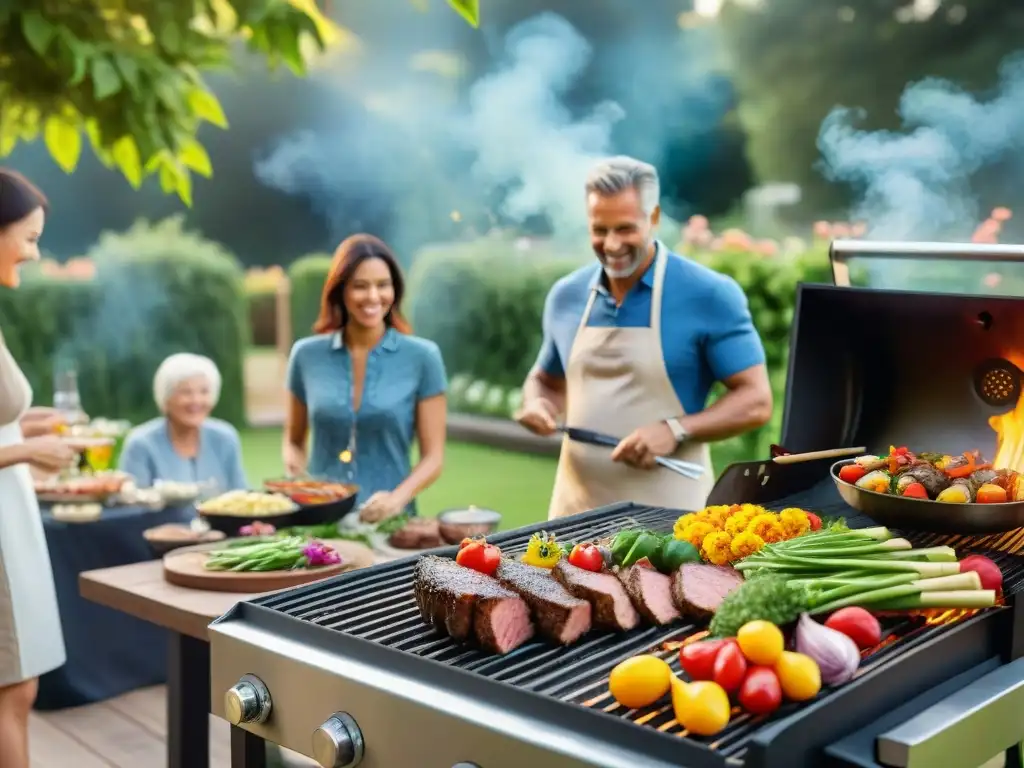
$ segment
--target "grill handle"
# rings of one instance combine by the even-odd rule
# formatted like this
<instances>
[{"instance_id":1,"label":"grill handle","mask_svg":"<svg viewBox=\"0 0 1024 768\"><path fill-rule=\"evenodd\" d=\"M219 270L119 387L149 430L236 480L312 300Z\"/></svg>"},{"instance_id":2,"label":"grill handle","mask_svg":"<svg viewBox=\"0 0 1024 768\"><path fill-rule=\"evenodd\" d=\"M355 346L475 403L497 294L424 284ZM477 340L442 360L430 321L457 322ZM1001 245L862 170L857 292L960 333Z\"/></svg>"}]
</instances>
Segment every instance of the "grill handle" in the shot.
<instances>
[{"instance_id":1,"label":"grill handle","mask_svg":"<svg viewBox=\"0 0 1024 768\"><path fill-rule=\"evenodd\" d=\"M1024 263L1024 247L1011 245L959 243L901 242L883 242L851 240L836 240L830 244L829 255L834 284L840 287L851 287L848 259L853 258L883 258L908 260L992 262Z\"/></svg>"},{"instance_id":2,"label":"grill handle","mask_svg":"<svg viewBox=\"0 0 1024 768\"><path fill-rule=\"evenodd\" d=\"M992 671L898 726L877 736L878 763L896 768L925 768L941 765L951 754L956 756L958 765L978 765L1024 740L1024 724L1019 716L1024 706L1024 659L1019 659Z\"/></svg>"}]
</instances>

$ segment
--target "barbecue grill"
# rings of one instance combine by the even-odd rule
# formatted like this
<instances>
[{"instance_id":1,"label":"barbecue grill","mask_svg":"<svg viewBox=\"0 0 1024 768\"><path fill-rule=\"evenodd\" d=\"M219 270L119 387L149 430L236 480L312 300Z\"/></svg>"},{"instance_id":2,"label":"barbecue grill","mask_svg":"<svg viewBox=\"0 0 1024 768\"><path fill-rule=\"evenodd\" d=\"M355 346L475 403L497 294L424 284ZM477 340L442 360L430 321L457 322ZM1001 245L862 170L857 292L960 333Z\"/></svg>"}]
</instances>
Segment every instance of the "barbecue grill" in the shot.
<instances>
[{"instance_id":1,"label":"barbecue grill","mask_svg":"<svg viewBox=\"0 0 1024 768\"><path fill-rule=\"evenodd\" d=\"M504 656L490 655L442 636L421 620L413 594L414 556L240 604L210 627L213 712L232 722L233 768L260 766L267 740L340 768L520 768L525 765L594 768L685 766L689 768L789 768L873 766L975 768L1005 749L1020 762L1014 744L1024 736L1020 713L1024 700L1024 613L1015 608L1024 590L1024 530L980 537L901 533L921 547L948 543L960 553L983 552L1001 565L1006 605L980 611L933 612L887 618L885 640L866 653L856 679L805 704L788 704L767 719L737 713L725 731L709 739L685 734L668 705L635 711L617 705L608 692L608 673L617 663L640 652L655 652L678 670L677 648L706 627L680 624L615 635L594 631L566 648L535 640ZM1014 407L987 397L976 373L1024 348L1024 300L801 285L794 323L782 442L790 451L812 451L859 444L880 452L897 443L955 452L977 447L990 455L998 436L988 420ZM775 510L795 506L846 518L853 527L873 524L843 503L828 475L829 459L800 463L751 462L727 468L708 503L758 503ZM599 538L636 525L667 531L682 512L624 503L490 537L508 553L519 554L532 533L547 528L564 541ZM1013 436L999 421L1000 451ZM433 551L452 558L456 547Z\"/></svg>"}]
</instances>

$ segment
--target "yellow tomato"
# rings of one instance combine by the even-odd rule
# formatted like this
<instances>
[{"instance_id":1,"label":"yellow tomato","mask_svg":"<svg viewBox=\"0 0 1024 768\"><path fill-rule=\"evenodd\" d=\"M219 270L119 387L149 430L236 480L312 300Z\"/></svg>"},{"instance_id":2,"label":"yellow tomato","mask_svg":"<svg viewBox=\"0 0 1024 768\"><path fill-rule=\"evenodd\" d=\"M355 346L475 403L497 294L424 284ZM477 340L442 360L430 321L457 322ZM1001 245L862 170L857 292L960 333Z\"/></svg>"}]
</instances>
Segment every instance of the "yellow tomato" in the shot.
<instances>
[{"instance_id":1,"label":"yellow tomato","mask_svg":"<svg viewBox=\"0 0 1024 768\"><path fill-rule=\"evenodd\" d=\"M697 735L710 736L719 733L727 726L730 718L731 708L727 692L715 682L701 681L687 684L677 680L673 685L672 701L674 713L678 722L689 732Z\"/></svg>"},{"instance_id":2,"label":"yellow tomato","mask_svg":"<svg viewBox=\"0 0 1024 768\"><path fill-rule=\"evenodd\" d=\"M784 638L780 629L769 621L756 620L744 624L737 633L737 641L745 657L756 665L772 666L777 662L784 649Z\"/></svg>"},{"instance_id":3,"label":"yellow tomato","mask_svg":"<svg viewBox=\"0 0 1024 768\"><path fill-rule=\"evenodd\" d=\"M609 680L609 689L611 694L620 705L633 709L649 706L666 694L669 690L673 675L670 666L662 659L652 655L640 655L623 661L612 670Z\"/></svg>"},{"instance_id":4,"label":"yellow tomato","mask_svg":"<svg viewBox=\"0 0 1024 768\"><path fill-rule=\"evenodd\" d=\"M821 686L820 669L816 661L807 655L791 652L783 652L775 665L775 670L785 697L793 701L804 701L814 698L820 690Z\"/></svg>"}]
</instances>

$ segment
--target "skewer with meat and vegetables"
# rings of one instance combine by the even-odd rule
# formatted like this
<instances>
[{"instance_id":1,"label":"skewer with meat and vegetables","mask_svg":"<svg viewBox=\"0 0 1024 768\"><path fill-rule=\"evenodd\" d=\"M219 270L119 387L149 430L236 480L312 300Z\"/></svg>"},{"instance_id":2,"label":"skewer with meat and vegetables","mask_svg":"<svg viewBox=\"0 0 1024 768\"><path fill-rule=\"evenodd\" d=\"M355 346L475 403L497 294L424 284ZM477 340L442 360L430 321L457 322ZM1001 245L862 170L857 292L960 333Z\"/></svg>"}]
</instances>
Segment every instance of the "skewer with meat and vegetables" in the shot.
<instances>
[{"instance_id":1,"label":"skewer with meat and vegetables","mask_svg":"<svg viewBox=\"0 0 1024 768\"><path fill-rule=\"evenodd\" d=\"M837 474L840 480L865 490L908 498L936 501L942 503L1004 503L1024 500L1024 475L1009 469L996 469L976 451L964 453L958 456L934 453L915 453L904 447L892 447L886 456L863 456L842 467Z\"/></svg>"}]
</instances>

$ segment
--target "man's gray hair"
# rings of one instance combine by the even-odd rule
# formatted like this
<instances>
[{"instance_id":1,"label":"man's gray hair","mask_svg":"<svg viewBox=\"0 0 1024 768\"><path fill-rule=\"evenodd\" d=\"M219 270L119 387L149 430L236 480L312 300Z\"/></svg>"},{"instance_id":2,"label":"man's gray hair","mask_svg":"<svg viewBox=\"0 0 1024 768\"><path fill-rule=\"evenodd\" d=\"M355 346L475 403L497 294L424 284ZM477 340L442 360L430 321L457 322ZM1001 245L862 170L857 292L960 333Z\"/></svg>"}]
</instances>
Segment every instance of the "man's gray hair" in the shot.
<instances>
[{"instance_id":1,"label":"man's gray hair","mask_svg":"<svg viewBox=\"0 0 1024 768\"><path fill-rule=\"evenodd\" d=\"M650 215L659 204L660 192L660 184L657 171L653 165L627 156L615 156L601 161L593 167L587 177L586 184L586 194L595 193L602 196L612 196L630 189L635 189L640 197L641 206L645 214Z\"/></svg>"},{"instance_id":2,"label":"man's gray hair","mask_svg":"<svg viewBox=\"0 0 1024 768\"><path fill-rule=\"evenodd\" d=\"M210 359L204 356L187 353L178 353L167 357L158 368L154 378L153 388L155 401L161 412L166 412L167 402L174 392L183 382L196 377L204 377L210 388L212 400L215 406L219 398L222 380L216 364Z\"/></svg>"}]
</instances>

